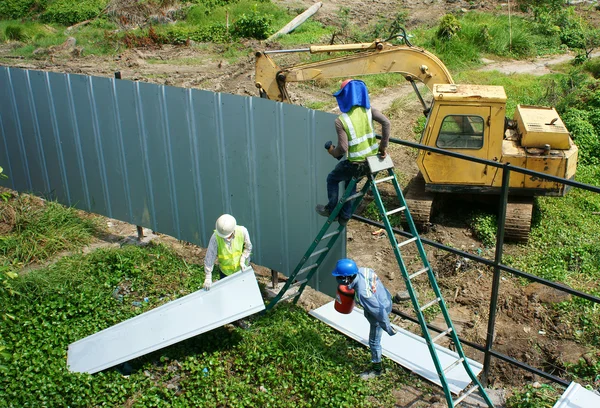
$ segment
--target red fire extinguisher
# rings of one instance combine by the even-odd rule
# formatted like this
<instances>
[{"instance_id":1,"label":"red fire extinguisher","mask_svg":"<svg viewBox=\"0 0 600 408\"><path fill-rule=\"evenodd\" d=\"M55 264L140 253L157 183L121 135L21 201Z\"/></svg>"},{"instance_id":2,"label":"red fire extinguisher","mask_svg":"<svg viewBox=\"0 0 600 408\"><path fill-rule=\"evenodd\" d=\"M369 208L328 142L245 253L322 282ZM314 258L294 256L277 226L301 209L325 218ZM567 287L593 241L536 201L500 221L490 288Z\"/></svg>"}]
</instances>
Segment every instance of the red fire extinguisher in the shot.
<instances>
[{"instance_id":1,"label":"red fire extinguisher","mask_svg":"<svg viewBox=\"0 0 600 408\"><path fill-rule=\"evenodd\" d=\"M355 302L354 300L355 290L350 288L346 285L340 284L338 287L334 307L337 312L344 314L350 314L354 307Z\"/></svg>"}]
</instances>

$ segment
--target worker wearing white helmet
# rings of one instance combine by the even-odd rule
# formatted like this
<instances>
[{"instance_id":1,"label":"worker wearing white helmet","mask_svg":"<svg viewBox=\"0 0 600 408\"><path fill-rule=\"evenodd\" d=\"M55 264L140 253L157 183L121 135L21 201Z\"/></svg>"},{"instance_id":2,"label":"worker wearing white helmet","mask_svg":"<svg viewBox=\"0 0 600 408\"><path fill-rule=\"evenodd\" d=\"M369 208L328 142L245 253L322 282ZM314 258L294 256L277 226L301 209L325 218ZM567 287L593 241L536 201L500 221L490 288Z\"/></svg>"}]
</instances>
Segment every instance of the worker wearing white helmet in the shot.
<instances>
[{"instance_id":1,"label":"worker wearing white helmet","mask_svg":"<svg viewBox=\"0 0 600 408\"><path fill-rule=\"evenodd\" d=\"M209 290L212 283L212 273L216 260L219 259L220 279L237 272L245 270L248 266L249 259L252 249L252 244L247 229L241 225L237 225L235 218L228 214L224 214L217 219L216 223L215 230L210 239L204 263L205 275L204 289Z\"/></svg>"}]
</instances>

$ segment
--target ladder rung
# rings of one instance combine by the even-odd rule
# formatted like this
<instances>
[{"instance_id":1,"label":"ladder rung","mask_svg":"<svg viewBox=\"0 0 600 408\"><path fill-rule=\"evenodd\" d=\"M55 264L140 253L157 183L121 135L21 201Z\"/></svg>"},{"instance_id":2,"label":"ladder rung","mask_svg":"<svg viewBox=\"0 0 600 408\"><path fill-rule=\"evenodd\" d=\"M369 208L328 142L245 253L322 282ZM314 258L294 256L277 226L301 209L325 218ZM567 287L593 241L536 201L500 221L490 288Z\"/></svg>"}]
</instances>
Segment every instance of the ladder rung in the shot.
<instances>
[{"instance_id":1,"label":"ladder rung","mask_svg":"<svg viewBox=\"0 0 600 408\"><path fill-rule=\"evenodd\" d=\"M375 180L374 183L377 184L388 181L394 179L394 176L389 176L379 179Z\"/></svg>"},{"instance_id":2,"label":"ladder rung","mask_svg":"<svg viewBox=\"0 0 600 408\"><path fill-rule=\"evenodd\" d=\"M305 280L298 281L289 286L287 290L288 291L293 288L299 287L300 286L304 283L307 282L307 279L303 279ZM302 293L299 291L296 292L282 297L279 301L287 300L287 299L295 297L300 295Z\"/></svg>"},{"instance_id":3,"label":"ladder rung","mask_svg":"<svg viewBox=\"0 0 600 408\"><path fill-rule=\"evenodd\" d=\"M357 193L352 195L347 198L344 202L344 203L352 200L356 198L364 195L364 193L363 192L359 192Z\"/></svg>"},{"instance_id":4,"label":"ladder rung","mask_svg":"<svg viewBox=\"0 0 600 408\"><path fill-rule=\"evenodd\" d=\"M453 368L457 366L463 362L464 360L464 358L462 356L461 358L455 361L450 365L443 370L444 374L445 374Z\"/></svg>"},{"instance_id":5,"label":"ladder rung","mask_svg":"<svg viewBox=\"0 0 600 408\"><path fill-rule=\"evenodd\" d=\"M317 255L321 254L321 253L329 251L329 248L327 247L325 248L324 248L320 250L314 252L308 257L310 258Z\"/></svg>"},{"instance_id":6,"label":"ladder rung","mask_svg":"<svg viewBox=\"0 0 600 408\"><path fill-rule=\"evenodd\" d=\"M287 300L291 298L293 298L298 296L302 293L298 291L294 293L286 296L283 296L279 301L279 302Z\"/></svg>"},{"instance_id":7,"label":"ladder rung","mask_svg":"<svg viewBox=\"0 0 600 408\"><path fill-rule=\"evenodd\" d=\"M422 269L409 276L409 280L411 280L416 277L423 273L428 271L429 269L430 268L426 267Z\"/></svg>"},{"instance_id":8,"label":"ladder rung","mask_svg":"<svg viewBox=\"0 0 600 408\"><path fill-rule=\"evenodd\" d=\"M472 387L469 390L454 401L453 400L453 405L454 407L458 405L460 403L468 396L472 393L479 388L479 385L477 384Z\"/></svg>"},{"instance_id":9,"label":"ladder rung","mask_svg":"<svg viewBox=\"0 0 600 408\"><path fill-rule=\"evenodd\" d=\"M337 230L335 231L334 231L325 235L321 238L321 241L329 238L337 234L339 234L339 231Z\"/></svg>"},{"instance_id":10,"label":"ladder rung","mask_svg":"<svg viewBox=\"0 0 600 408\"><path fill-rule=\"evenodd\" d=\"M300 274L315 268L319 266L319 265L315 263L307 267L300 270L299 270L297 274Z\"/></svg>"},{"instance_id":11,"label":"ladder rung","mask_svg":"<svg viewBox=\"0 0 600 408\"><path fill-rule=\"evenodd\" d=\"M432 339L432 342L435 343L436 343L436 341L450 333L452 330L451 326L450 328L449 328L443 332L442 332Z\"/></svg>"},{"instance_id":12,"label":"ladder rung","mask_svg":"<svg viewBox=\"0 0 600 408\"><path fill-rule=\"evenodd\" d=\"M308 280L306 279L304 279L293 283L288 289L288 290L292 288L300 286Z\"/></svg>"},{"instance_id":13,"label":"ladder rung","mask_svg":"<svg viewBox=\"0 0 600 408\"><path fill-rule=\"evenodd\" d=\"M417 240L417 237L413 237L398 244L398 248L402 248L401 247L406 245Z\"/></svg>"},{"instance_id":14,"label":"ladder rung","mask_svg":"<svg viewBox=\"0 0 600 408\"><path fill-rule=\"evenodd\" d=\"M406 209L406 206L403 206L396 209L386 212L386 216L389 216L393 214L397 213Z\"/></svg>"},{"instance_id":15,"label":"ladder rung","mask_svg":"<svg viewBox=\"0 0 600 408\"><path fill-rule=\"evenodd\" d=\"M429 307L439 302L441 299L438 297L420 308L420 310L421 312L428 308Z\"/></svg>"}]
</instances>

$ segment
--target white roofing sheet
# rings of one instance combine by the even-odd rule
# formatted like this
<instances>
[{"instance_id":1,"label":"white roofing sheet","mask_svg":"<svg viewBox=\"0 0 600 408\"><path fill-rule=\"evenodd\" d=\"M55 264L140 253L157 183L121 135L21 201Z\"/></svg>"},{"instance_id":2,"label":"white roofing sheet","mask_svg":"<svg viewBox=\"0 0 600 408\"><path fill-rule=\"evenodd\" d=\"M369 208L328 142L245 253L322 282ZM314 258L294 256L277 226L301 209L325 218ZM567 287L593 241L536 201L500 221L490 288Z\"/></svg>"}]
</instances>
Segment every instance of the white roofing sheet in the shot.
<instances>
[{"instance_id":1,"label":"white roofing sheet","mask_svg":"<svg viewBox=\"0 0 600 408\"><path fill-rule=\"evenodd\" d=\"M572 382L554 406L553 408L596 408L600 407L600 395L586 389L576 382Z\"/></svg>"},{"instance_id":2,"label":"white roofing sheet","mask_svg":"<svg viewBox=\"0 0 600 408\"><path fill-rule=\"evenodd\" d=\"M258 312L265 309L264 304L254 272L251 268L250 270L234 274L214 283L209 291L200 290L179 299L175 300L94 334L69 345L67 362L70 371L94 373L200 334Z\"/></svg>"},{"instance_id":3,"label":"white roofing sheet","mask_svg":"<svg viewBox=\"0 0 600 408\"><path fill-rule=\"evenodd\" d=\"M440 386L441 384L426 343L423 338L394 325L398 333L392 337L384 332L382 336L382 349L383 355L415 373ZM362 309L356 308L349 314L342 314L334 310L334 301L308 313L364 345L368 346L369 323L363 315ZM457 395L472 382L461 363L449 371L446 376L451 392ZM448 367L459 358L458 354L446 348L435 345L442 367ZM479 362L468 359L471 368L475 375L479 374L483 367Z\"/></svg>"}]
</instances>

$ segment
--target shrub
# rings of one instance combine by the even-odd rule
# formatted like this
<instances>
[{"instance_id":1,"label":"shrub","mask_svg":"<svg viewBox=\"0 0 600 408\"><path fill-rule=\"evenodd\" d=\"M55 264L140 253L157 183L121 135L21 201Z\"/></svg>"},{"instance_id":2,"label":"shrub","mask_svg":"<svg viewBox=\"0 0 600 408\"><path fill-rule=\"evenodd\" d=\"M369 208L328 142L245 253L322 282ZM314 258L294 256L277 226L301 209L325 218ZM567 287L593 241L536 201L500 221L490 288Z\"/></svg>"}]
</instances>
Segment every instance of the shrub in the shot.
<instances>
[{"instance_id":1,"label":"shrub","mask_svg":"<svg viewBox=\"0 0 600 408\"><path fill-rule=\"evenodd\" d=\"M5 29L5 37L9 40L17 41L21 41L26 40L27 36L24 32L23 27L15 25L8 25Z\"/></svg>"},{"instance_id":2,"label":"shrub","mask_svg":"<svg viewBox=\"0 0 600 408\"><path fill-rule=\"evenodd\" d=\"M254 11L247 14L245 13L233 23L231 30L232 36L242 38L266 39L271 31L271 17Z\"/></svg>"},{"instance_id":3,"label":"shrub","mask_svg":"<svg viewBox=\"0 0 600 408\"><path fill-rule=\"evenodd\" d=\"M45 0L2 0L0 3L0 18L9 19L16 19L24 17L33 12L42 10L45 8L47 1Z\"/></svg>"},{"instance_id":4,"label":"shrub","mask_svg":"<svg viewBox=\"0 0 600 408\"><path fill-rule=\"evenodd\" d=\"M451 14L448 14L441 18L436 34L437 38L442 39L450 39L456 35L461 29L461 24L455 16Z\"/></svg>"},{"instance_id":5,"label":"shrub","mask_svg":"<svg viewBox=\"0 0 600 408\"><path fill-rule=\"evenodd\" d=\"M48 6L46 10L42 15L42 20L46 22L53 22L69 26L98 16L107 4L107 0L84 0L76 2L69 0L58 0Z\"/></svg>"},{"instance_id":6,"label":"shrub","mask_svg":"<svg viewBox=\"0 0 600 408\"><path fill-rule=\"evenodd\" d=\"M573 138L579 149L579 161L583 164L596 164L600 163L600 142L597 130L590 120L591 112L573 108L566 111L563 115L563 121L572 134ZM594 118L598 117L600 112L596 112Z\"/></svg>"}]
</instances>

